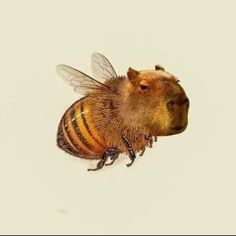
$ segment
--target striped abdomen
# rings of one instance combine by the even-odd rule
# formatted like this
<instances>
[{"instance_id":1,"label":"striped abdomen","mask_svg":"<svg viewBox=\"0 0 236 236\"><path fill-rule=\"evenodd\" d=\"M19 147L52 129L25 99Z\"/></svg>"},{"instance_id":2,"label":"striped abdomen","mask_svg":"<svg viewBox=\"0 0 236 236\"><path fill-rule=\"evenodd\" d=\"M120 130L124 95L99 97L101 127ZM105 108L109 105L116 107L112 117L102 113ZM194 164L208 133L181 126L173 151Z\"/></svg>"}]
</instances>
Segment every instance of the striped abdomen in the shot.
<instances>
[{"instance_id":1,"label":"striped abdomen","mask_svg":"<svg viewBox=\"0 0 236 236\"><path fill-rule=\"evenodd\" d=\"M91 112L89 108L86 104L86 98L83 98L75 103L67 110L62 118L58 128L57 141L58 146L67 152L75 156L90 159L99 159L106 150L107 148L103 140L96 131L92 122L91 121Z\"/></svg>"}]
</instances>

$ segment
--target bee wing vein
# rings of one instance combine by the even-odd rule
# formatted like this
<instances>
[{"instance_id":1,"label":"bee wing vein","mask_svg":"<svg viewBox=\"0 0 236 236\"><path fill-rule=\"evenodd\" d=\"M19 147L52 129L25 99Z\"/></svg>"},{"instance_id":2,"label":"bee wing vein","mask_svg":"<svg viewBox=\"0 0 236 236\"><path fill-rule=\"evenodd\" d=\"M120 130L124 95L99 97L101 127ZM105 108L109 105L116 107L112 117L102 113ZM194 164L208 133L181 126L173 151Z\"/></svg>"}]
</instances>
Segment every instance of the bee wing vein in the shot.
<instances>
[{"instance_id":1,"label":"bee wing vein","mask_svg":"<svg viewBox=\"0 0 236 236\"><path fill-rule=\"evenodd\" d=\"M117 77L117 75L112 65L108 59L104 56L101 54L97 52L94 52L92 55L91 62L91 66L93 74L98 80L102 81Z\"/></svg>"},{"instance_id":2,"label":"bee wing vein","mask_svg":"<svg viewBox=\"0 0 236 236\"><path fill-rule=\"evenodd\" d=\"M71 86L74 87L74 91L83 95L87 94L90 90L97 88L98 86L103 87L107 89L110 89L102 83L96 80L82 72L69 66L61 64L58 64L56 68L57 73Z\"/></svg>"}]
</instances>

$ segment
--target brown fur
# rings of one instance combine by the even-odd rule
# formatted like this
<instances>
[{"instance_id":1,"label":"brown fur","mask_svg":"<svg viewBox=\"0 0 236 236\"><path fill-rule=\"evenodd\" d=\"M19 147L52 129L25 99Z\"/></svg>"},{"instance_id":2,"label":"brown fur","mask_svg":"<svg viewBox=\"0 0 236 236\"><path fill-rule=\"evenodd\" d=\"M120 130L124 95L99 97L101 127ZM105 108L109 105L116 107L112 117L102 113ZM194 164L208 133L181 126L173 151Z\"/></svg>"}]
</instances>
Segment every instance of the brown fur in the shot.
<instances>
[{"instance_id":1,"label":"brown fur","mask_svg":"<svg viewBox=\"0 0 236 236\"><path fill-rule=\"evenodd\" d=\"M184 131L188 122L187 118L188 110L188 100L183 89L179 84L176 77L162 70L136 71L130 68L127 74L129 77L119 77L108 80L106 84L113 89L116 93L106 90L98 88L89 93L86 99L86 103L89 104L92 114L91 119L97 131L105 141L106 145L110 148L114 148L127 153L126 148L122 140L122 135L125 135L130 141L133 146L134 151L137 152L144 150L148 145L149 141L145 139L145 136L165 136L179 133ZM174 105L170 103L170 107L167 106L169 101L174 101ZM172 128L182 126L182 129L176 130ZM144 86L146 89L142 90L140 86Z\"/></svg>"}]
</instances>

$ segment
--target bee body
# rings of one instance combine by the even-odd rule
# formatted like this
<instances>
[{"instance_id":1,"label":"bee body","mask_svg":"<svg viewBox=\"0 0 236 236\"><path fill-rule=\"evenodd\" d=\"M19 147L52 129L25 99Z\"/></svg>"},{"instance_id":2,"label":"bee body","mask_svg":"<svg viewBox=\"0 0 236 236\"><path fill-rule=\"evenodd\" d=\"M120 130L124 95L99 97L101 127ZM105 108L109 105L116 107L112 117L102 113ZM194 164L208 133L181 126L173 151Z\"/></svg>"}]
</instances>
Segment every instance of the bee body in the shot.
<instances>
[{"instance_id":1,"label":"bee body","mask_svg":"<svg viewBox=\"0 0 236 236\"><path fill-rule=\"evenodd\" d=\"M189 100L177 77L164 70L163 66L157 65L154 70L143 70L139 71L129 68L126 76L118 76L108 59L98 53L92 54L92 70L96 79L95 79L84 73L69 66L63 65L57 65L57 71L66 82L75 89L73 90L85 96L73 104L67 109L60 122L57 135L57 145L65 151L74 156L89 159L98 159L97 168L88 170L96 170L100 169L105 165L113 164L118 157L119 153L127 153L131 161L127 166L131 166L136 157L136 153L140 152L142 156L147 147L151 147L157 136L167 136L182 133L186 128L188 124L188 118ZM109 158L111 162L107 163Z\"/></svg>"},{"instance_id":2,"label":"bee body","mask_svg":"<svg viewBox=\"0 0 236 236\"><path fill-rule=\"evenodd\" d=\"M75 156L88 159L100 159L102 154L107 148L105 143L101 136L97 133L91 120L91 111L86 101L86 97L79 100L69 107L63 116L59 125L57 137L57 143L60 148L69 153Z\"/></svg>"}]
</instances>

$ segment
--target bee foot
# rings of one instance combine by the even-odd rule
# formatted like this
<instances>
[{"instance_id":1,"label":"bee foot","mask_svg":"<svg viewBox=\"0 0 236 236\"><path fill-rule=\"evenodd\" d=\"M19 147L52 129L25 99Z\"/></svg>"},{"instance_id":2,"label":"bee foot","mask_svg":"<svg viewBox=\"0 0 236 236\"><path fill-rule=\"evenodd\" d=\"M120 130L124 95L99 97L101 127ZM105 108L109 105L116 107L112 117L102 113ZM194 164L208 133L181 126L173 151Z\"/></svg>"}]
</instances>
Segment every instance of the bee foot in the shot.
<instances>
[{"instance_id":1,"label":"bee foot","mask_svg":"<svg viewBox=\"0 0 236 236\"><path fill-rule=\"evenodd\" d=\"M143 149L139 155L140 157L143 156L144 152L145 152L145 148L144 151Z\"/></svg>"},{"instance_id":2,"label":"bee foot","mask_svg":"<svg viewBox=\"0 0 236 236\"><path fill-rule=\"evenodd\" d=\"M128 167L130 167L134 162L134 160L129 163L125 165Z\"/></svg>"},{"instance_id":3,"label":"bee foot","mask_svg":"<svg viewBox=\"0 0 236 236\"><path fill-rule=\"evenodd\" d=\"M100 160L102 161L98 162L97 167L93 169L88 169L88 171L95 171L100 169L104 166L105 162L104 160Z\"/></svg>"}]
</instances>

